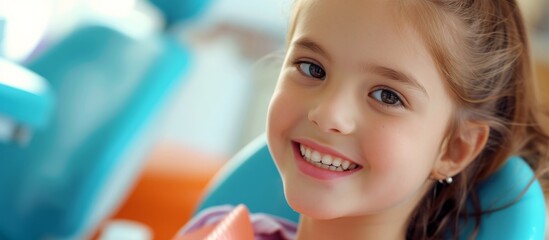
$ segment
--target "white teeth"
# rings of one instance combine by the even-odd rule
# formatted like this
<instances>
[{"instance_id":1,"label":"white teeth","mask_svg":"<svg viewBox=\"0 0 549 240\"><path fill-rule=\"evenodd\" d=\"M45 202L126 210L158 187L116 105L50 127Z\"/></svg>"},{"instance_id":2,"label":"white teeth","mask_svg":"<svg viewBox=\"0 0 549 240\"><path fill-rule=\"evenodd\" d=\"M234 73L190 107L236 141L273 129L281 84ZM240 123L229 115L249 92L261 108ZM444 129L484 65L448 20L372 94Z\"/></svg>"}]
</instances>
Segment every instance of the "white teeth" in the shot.
<instances>
[{"instance_id":1,"label":"white teeth","mask_svg":"<svg viewBox=\"0 0 549 240\"><path fill-rule=\"evenodd\" d=\"M345 160L344 160L341 165L342 168L346 170L347 169L348 169L351 163L349 161Z\"/></svg>"},{"instance_id":2,"label":"white teeth","mask_svg":"<svg viewBox=\"0 0 549 240\"><path fill-rule=\"evenodd\" d=\"M319 152L311 149L305 146L300 144L299 149L304 159L308 162L316 166L324 169L328 169L332 171L345 171L352 170L358 168L358 165L347 160L344 160L338 157L334 157L330 155L326 154L322 154Z\"/></svg>"},{"instance_id":3,"label":"white teeth","mask_svg":"<svg viewBox=\"0 0 549 240\"><path fill-rule=\"evenodd\" d=\"M332 157L329 155L324 155L322 158L322 163L327 165L331 165L332 163Z\"/></svg>"},{"instance_id":4,"label":"white teeth","mask_svg":"<svg viewBox=\"0 0 549 240\"><path fill-rule=\"evenodd\" d=\"M321 156L319 152L315 151L313 151L311 158L312 161L317 162L321 162Z\"/></svg>"},{"instance_id":5,"label":"white teeth","mask_svg":"<svg viewBox=\"0 0 549 240\"><path fill-rule=\"evenodd\" d=\"M341 158L335 158L332 163L333 166L339 167L341 164L341 160L342 162Z\"/></svg>"}]
</instances>

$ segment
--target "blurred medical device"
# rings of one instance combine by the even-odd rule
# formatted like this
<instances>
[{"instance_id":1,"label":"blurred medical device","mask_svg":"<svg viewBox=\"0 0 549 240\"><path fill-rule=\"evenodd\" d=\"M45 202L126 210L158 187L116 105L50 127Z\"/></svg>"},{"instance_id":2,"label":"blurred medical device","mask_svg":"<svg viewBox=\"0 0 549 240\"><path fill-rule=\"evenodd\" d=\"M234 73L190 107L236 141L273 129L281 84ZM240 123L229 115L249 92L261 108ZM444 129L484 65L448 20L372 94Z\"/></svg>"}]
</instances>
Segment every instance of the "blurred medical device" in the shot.
<instances>
[{"instance_id":1,"label":"blurred medical device","mask_svg":"<svg viewBox=\"0 0 549 240\"><path fill-rule=\"evenodd\" d=\"M179 43L170 31L173 25L194 19L207 5L209 1L195 0L182 1L172 0L148 0L163 16L164 26L161 31L141 36L132 35L124 25L98 22L81 25L60 40L24 64L2 58L0 64L0 239L82 239L90 235L99 222L111 213L125 195L140 169L148 147L147 143L154 140L148 128L156 113L172 90L182 82L192 60L185 46ZM4 15L0 11L0 35L4 40L21 18L13 17L13 11L6 11ZM17 5L26 0L7 3ZM20 11L19 16L28 14Z\"/></svg>"}]
</instances>

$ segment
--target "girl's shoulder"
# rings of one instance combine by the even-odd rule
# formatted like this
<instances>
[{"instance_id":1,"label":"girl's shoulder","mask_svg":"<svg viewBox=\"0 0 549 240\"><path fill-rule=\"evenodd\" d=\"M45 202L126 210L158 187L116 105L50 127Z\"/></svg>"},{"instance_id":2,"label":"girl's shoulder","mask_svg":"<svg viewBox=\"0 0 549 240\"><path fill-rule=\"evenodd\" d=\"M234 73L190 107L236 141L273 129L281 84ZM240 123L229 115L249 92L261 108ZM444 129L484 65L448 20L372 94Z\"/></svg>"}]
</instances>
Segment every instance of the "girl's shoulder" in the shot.
<instances>
[{"instance_id":1,"label":"girl's shoulder","mask_svg":"<svg viewBox=\"0 0 549 240\"><path fill-rule=\"evenodd\" d=\"M237 233L247 235L248 228L250 236L253 235L253 239L264 240L273 240L277 239L286 240L295 239L297 228L296 223L290 221L285 219L268 214L260 213L249 213L247 209L244 205L233 206L229 205L224 205L220 206L216 206L205 209L198 214L185 225L177 235L176 239L193 239L183 237L195 234L202 234L201 232L209 233L213 232L215 228L223 228L226 234L233 233L235 228ZM219 225L226 225L222 227Z\"/></svg>"}]
</instances>

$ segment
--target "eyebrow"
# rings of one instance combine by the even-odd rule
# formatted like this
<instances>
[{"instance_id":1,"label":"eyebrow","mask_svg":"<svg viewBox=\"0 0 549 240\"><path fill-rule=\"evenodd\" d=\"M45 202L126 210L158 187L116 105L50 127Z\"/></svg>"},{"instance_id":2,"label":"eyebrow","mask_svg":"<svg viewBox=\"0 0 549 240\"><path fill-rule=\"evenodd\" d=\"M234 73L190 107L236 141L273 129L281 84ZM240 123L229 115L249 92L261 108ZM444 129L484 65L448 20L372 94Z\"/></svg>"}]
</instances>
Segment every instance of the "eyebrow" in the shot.
<instances>
[{"instance_id":1,"label":"eyebrow","mask_svg":"<svg viewBox=\"0 0 549 240\"><path fill-rule=\"evenodd\" d=\"M409 75L397 70L388 67L376 65L371 65L373 66L367 66L366 69L371 71L377 74L385 77L389 79L404 83L409 85L419 90L429 97L429 96L426 90L413 76Z\"/></svg>"},{"instance_id":2,"label":"eyebrow","mask_svg":"<svg viewBox=\"0 0 549 240\"><path fill-rule=\"evenodd\" d=\"M368 71L370 71L387 78L393 80L407 84L419 90L429 97L429 96L426 90L413 76L409 75L397 70L388 67L377 65L368 65L364 68ZM330 60L329 54L319 45L313 41L307 38L300 38L293 43L296 47L306 49L321 55L326 58Z\"/></svg>"},{"instance_id":3,"label":"eyebrow","mask_svg":"<svg viewBox=\"0 0 549 240\"><path fill-rule=\"evenodd\" d=\"M312 41L307 38L302 38L297 40L293 43L296 47L309 50L318 54L319 54L328 59L330 59L329 55L321 46L316 43Z\"/></svg>"}]
</instances>

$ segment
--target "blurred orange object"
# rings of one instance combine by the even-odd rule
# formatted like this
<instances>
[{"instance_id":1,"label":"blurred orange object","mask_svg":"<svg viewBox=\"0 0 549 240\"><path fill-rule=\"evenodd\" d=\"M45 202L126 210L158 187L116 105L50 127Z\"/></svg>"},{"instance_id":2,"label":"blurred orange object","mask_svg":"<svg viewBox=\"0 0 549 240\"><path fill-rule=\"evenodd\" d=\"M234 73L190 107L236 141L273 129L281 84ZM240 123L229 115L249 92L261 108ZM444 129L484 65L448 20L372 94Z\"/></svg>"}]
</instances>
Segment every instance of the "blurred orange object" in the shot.
<instances>
[{"instance_id":1,"label":"blurred orange object","mask_svg":"<svg viewBox=\"0 0 549 240\"><path fill-rule=\"evenodd\" d=\"M244 205L240 204L219 222L217 224L209 225L187 234L175 237L174 240L200 240L204 239L209 240L253 240L254 236L253 227L251 223L248 209Z\"/></svg>"},{"instance_id":2,"label":"blurred orange object","mask_svg":"<svg viewBox=\"0 0 549 240\"><path fill-rule=\"evenodd\" d=\"M207 184L213 176L229 158L202 152L171 143L162 143L153 149L140 177L136 182L133 190L121 208L110 219L126 219L142 223L152 229L154 239L171 239L186 222L190 219Z\"/></svg>"}]
</instances>

